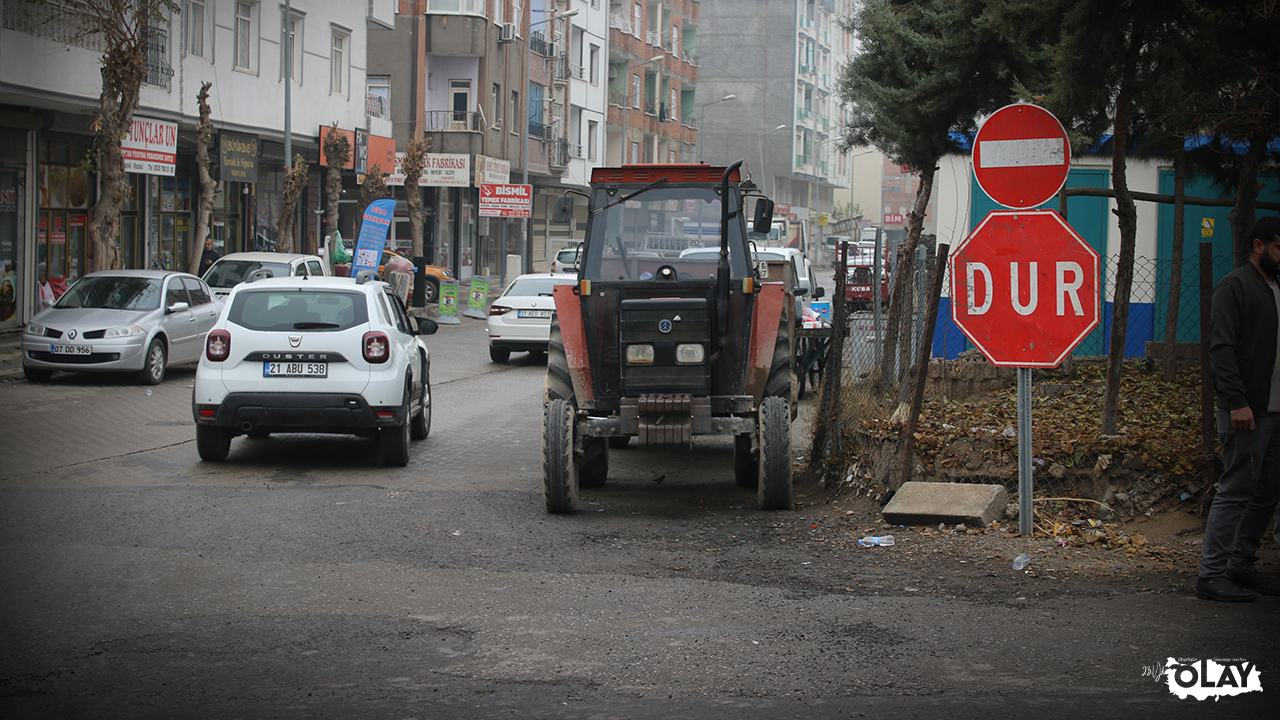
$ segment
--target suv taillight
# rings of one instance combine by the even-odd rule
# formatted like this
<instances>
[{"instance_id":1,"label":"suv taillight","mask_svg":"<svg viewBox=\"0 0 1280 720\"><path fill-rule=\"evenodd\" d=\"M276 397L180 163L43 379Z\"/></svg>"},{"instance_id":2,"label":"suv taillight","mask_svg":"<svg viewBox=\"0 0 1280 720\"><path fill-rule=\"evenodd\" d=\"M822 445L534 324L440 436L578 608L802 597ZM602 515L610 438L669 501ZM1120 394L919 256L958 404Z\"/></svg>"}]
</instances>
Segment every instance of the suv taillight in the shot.
<instances>
[{"instance_id":1,"label":"suv taillight","mask_svg":"<svg viewBox=\"0 0 1280 720\"><path fill-rule=\"evenodd\" d=\"M212 362L221 362L226 360L229 356L231 344L231 338L229 332L225 330L214 330L209 333L206 340L206 358Z\"/></svg>"},{"instance_id":2,"label":"suv taillight","mask_svg":"<svg viewBox=\"0 0 1280 720\"><path fill-rule=\"evenodd\" d=\"M390 356L390 345L387 337L383 332L371 331L364 334L362 342L363 358L371 364L378 364L386 362Z\"/></svg>"},{"instance_id":3,"label":"suv taillight","mask_svg":"<svg viewBox=\"0 0 1280 720\"><path fill-rule=\"evenodd\" d=\"M489 312L489 315L492 316L502 315L511 311L511 308L509 307L497 305L491 305Z\"/></svg>"}]
</instances>

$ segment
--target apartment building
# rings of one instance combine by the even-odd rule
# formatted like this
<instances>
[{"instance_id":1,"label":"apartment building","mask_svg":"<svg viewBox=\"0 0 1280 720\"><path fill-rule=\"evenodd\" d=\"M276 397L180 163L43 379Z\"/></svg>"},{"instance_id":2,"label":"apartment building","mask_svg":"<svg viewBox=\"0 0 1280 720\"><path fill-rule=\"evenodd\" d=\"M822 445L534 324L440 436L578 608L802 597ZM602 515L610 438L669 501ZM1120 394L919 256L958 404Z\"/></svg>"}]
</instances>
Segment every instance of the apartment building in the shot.
<instances>
[{"instance_id":1,"label":"apartment building","mask_svg":"<svg viewBox=\"0 0 1280 720\"><path fill-rule=\"evenodd\" d=\"M697 127L695 109L699 102L700 2L696 0L611 0L609 8L609 38L607 164L692 162L696 160Z\"/></svg>"},{"instance_id":2,"label":"apartment building","mask_svg":"<svg viewBox=\"0 0 1280 720\"><path fill-rule=\"evenodd\" d=\"M320 232L319 202L319 132L332 124L367 133L365 70L367 26L393 23L394 1L293 0L287 17L284 6L253 0L182 0L150 27L147 66L132 142L150 159L130 165L131 194L123 212L119 242L124 267L185 267L200 239L192 237L200 188L194 160L199 88L207 81L220 173L211 227L216 248L222 253L273 245L281 204L286 142L313 167L313 181L301 200L300 237L303 248L315 250ZM87 227L98 192L98 176L92 171L93 119L99 105L103 38L79 33L77 19L60 14L58 3L0 2L0 272L8 299L0 309L0 328L22 324L36 311L36 274L43 265L52 280L69 283L88 270L92 251L87 242Z\"/></svg>"}]
</instances>

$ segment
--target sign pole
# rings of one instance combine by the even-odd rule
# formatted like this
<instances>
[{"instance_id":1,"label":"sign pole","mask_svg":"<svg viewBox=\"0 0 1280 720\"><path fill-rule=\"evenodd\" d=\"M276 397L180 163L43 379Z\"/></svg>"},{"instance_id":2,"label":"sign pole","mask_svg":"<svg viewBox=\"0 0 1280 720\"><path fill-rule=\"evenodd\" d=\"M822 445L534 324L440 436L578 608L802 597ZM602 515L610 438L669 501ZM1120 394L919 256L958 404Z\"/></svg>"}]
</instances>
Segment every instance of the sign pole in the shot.
<instances>
[{"instance_id":1,"label":"sign pole","mask_svg":"<svg viewBox=\"0 0 1280 720\"><path fill-rule=\"evenodd\" d=\"M1031 535L1033 531L1032 434L1031 367L1017 367L1018 442L1019 506L1019 533L1023 535Z\"/></svg>"}]
</instances>

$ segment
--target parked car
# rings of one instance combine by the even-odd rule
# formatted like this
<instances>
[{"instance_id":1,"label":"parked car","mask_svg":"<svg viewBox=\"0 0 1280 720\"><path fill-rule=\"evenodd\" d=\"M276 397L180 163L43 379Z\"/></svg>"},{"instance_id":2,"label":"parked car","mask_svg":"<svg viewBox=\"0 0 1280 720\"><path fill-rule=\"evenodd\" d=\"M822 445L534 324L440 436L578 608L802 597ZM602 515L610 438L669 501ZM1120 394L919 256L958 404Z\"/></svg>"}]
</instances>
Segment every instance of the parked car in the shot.
<instances>
[{"instance_id":1,"label":"parked car","mask_svg":"<svg viewBox=\"0 0 1280 720\"><path fill-rule=\"evenodd\" d=\"M205 274L203 278L213 290L216 298L225 299L230 293L233 287L247 280L255 271L263 269L271 271L274 277L297 276L309 275L315 277L319 277L328 275L320 258L314 255L268 252L241 252L227 254L215 262Z\"/></svg>"},{"instance_id":2,"label":"parked car","mask_svg":"<svg viewBox=\"0 0 1280 720\"><path fill-rule=\"evenodd\" d=\"M549 273L577 273L582 251L582 242L573 242L558 251L550 264Z\"/></svg>"},{"instance_id":3,"label":"parked car","mask_svg":"<svg viewBox=\"0 0 1280 720\"><path fill-rule=\"evenodd\" d=\"M118 270L89 273L71 285L53 306L36 314L25 328L22 340L22 361L25 378L35 382L47 382L55 371L88 372L134 372L142 384L155 385L162 381L168 367L197 361L204 347L205 337L215 322L223 303L215 300L207 283L188 273L157 270Z\"/></svg>"},{"instance_id":4,"label":"parked car","mask_svg":"<svg viewBox=\"0 0 1280 720\"><path fill-rule=\"evenodd\" d=\"M553 289L556 285L571 285L576 283L576 276L552 273L524 274L513 280L499 297L491 304L487 321L490 358L495 363L507 362L512 352L546 353L549 341L551 321L554 314Z\"/></svg>"},{"instance_id":5,"label":"parked car","mask_svg":"<svg viewBox=\"0 0 1280 720\"><path fill-rule=\"evenodd\" d=\"M434 320L410 318L388 284L366 277L357 278L270 278L236 286L206 342L195 376L193 406L198 454L204 461L222 461L227 457L232 439L240 434L262 439L273 433L332 433L377 438L386 464L403 467L409 461L410 441L427 437L431 425L430 354L420 336L436 332Z\"/></svg>"}]
</instances>

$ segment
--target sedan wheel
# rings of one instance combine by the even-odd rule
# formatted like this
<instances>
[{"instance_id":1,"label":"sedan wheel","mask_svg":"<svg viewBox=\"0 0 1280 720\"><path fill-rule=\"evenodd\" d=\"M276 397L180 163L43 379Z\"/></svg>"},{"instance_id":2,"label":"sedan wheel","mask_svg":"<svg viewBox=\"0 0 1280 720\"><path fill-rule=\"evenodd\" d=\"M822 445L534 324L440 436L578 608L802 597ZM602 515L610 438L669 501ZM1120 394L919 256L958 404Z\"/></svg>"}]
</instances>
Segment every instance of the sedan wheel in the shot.
<instances>
[{"instance_id":1,"label":"sedan wheel","mask_svg":"<svg viewBox=\"0 0 1280 720\"><path fill-rule=\"evenodd\" d=\"M152 341L146 353L144 367L138 374L138 378L141 383L147 385L158 385L163 379L166 371L167 355L163 341L158 338Z\"/></svg>"},{"instance_id":2,"label":"sedan wheel","mask_svg":"<svg viewBox=\"0 0 1280 720\"><path fill-rule=\"evenodd\" d=\"M35 368L24 365L23 370L24 376L28 381L41 383L49 381L52 377L53 371L44 369Z\"/></svg>"}]
</instances>

